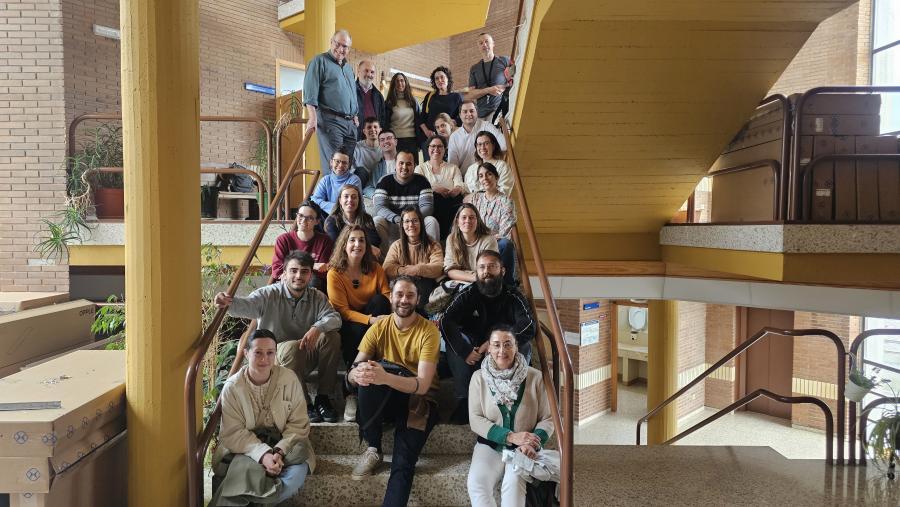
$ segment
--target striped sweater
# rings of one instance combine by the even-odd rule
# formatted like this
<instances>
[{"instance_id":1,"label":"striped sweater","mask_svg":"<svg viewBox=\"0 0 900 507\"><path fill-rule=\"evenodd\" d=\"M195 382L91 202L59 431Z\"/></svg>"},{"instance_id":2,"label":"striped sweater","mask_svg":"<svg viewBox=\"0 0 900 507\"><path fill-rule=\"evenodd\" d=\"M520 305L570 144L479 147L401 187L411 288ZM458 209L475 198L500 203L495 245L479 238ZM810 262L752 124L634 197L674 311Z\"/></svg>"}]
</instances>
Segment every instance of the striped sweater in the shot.
<instances>
[{"instance_id":1,"label":"striped sweater","mask_svg":"<svg viewBox=\"0 0 900 507\"><path fill-rule=\"evenodd\" d=\"M395 174L390 177L384 177L378 182L373 198L375 215L384 218L389 222L399 224L400 220L399 214L405 206L418 206L423 216L431 216L434 211L434 201L432 189L428 181L423 175L413 174L410 180L404 184L398 182Z\"/></svg>"}]
</instances>

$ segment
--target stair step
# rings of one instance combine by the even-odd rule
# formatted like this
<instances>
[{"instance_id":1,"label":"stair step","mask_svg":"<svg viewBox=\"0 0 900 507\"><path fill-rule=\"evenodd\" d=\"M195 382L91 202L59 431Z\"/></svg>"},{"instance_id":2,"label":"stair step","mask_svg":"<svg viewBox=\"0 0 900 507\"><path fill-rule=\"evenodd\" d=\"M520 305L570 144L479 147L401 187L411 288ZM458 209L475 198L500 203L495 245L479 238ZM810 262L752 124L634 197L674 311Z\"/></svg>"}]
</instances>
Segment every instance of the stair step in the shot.
<instances>
[{"instance_id":1,"label":"stair step","mask_svg":"<svg viewBox=\"0 0 900 507\"><path fill-rule=\"evenodd\" d=\"M387 455L373 476L360 481L351 480L352 471L359 459L357 455L317 455L317 470L309 476L300 492L286 505L299 506L319 505L346 506L381 506L389 477L391 456ZM423 454L419 459L408 506L465 506L469 504L466 482L471 455L427 455Z\"/></svg>"},{"instance_id":2,"label":"stair step","mask_svg":"<svg viewBox=\"0 0 900 507\"><path fill-rule=\"evenodd\" d=\"M312 447L317 454L332 455L342 454L357 455L364 450L365 444L360 442L358 431L358 425L354 423L340 422L342 423L313 423L310 433L310 439ZM437 424L429 436L422 455L452 455L456 454L471 455L475 442L476 436L468 425L459 425ZM392 453L394 440L393 436L394 432L393 427L389 426L385 428L382 447L385 453Z\"/></svg>"}]
</instances>

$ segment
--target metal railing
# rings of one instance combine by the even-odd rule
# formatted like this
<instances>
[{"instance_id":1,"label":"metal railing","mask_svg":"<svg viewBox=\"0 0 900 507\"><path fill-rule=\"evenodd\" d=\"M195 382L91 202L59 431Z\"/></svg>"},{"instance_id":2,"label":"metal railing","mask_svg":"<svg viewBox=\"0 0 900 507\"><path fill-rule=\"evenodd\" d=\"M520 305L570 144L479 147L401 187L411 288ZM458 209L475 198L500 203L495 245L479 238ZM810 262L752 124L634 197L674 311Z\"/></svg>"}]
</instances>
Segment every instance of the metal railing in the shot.
<instances>
[{"instance_id":1,"label":"metal railing","mask_svg":"<svg viewBox=\"0 0 900 507\"><path fill-rule=\"evenodd\" d=\"M802 220L807 222L811 221L813 205L813 180L812 176L814 167L820 163L824 162L845 161L896 161L900 162L900 154L828 154L815 157L804 167L800 171L800 177L802 184L801 194L802 210L801 214ZM864 170L878 170L879 168L875 163L870 166L862 166L856 165L855 171ZM830 215L830 220L835 221L834 199L832 201ZM836 197L839 191L836 184L832 188L832 197Z\"/></svg>"},{"instance_id":2,"label":"metal railing","mask_svg":"<svg viewBox=\"0 0 900 507\"><path fill-rule=\"evenodd\" d=\"M731 351L722 358L638 420L636 427L636 444L641 445L641 426L668 405L712 374L716 370L745 351L768 335L789 337L808 336L820 336L828 339L835 345L837 364L837 433L838 442L843 442L845 435L845 409L846 402L845 393L846 363L847 355L846 348L842 340L834 333L828 330L820 329L789 330L765 327ZM840 445L837 452L837 460L839 464L843 462L844 446ZM790 398L778 394L770 393L785 399ZM677 436L672 438L678 440L681 436ZM830 439L828 445L833 445Z\"/></svg>"},{"instance_id":3,"label":"metal railing","mask_svg":"<svg viewBox=\"0 0 900 507\"><path fill-rule=\"evenodd\" d=\"M552 415L558 438L561 461L560 504L565 507L569 507L574 504L573 492L574 470L574 376L572 362L567 349L555 301L553 297L529 207L525 196L523 183L513 147L513 135L505 118L500 118L500 127L507 140L507 163L512 173L518 190L516 194L526 233L533 257L543 296L550 319L551 326L550 343L557 350L559 360L556 366L561 369L562 381L559 386L561 402L561 411L555 409ZM542 342L535 340L539 354L544 355ZM555 391L548 388L551 400L555 399ZM521 252L523 245L519 241L516 248ZM524 270L524 262L520 261Z\"/></svg>"},{"instance_id":4,"label":"metal railing","mask_svg":"<svg viewBox=\"0 0 900 507\"><path fill-rule=\"evenodd\" d=\"M849 464L860 464L865 465L866 460L864 447L865 439L865 417L869 413L864 410L865 415L861 414L857 419L857 412L859 403L850 400L849 407L848 451L849 455L848 460ZM859 351L864 342L868 339L875 336L900 336L900 329L876 329L865 331L859 334L851 343L848 353L859 360L863 361L865 360L859 357ZM860 453L858 462L856 456L856 435L857 425L860 425L860 445L859 449ZM887 366L892 371L900 373L888 365L877 365L882 367Z\"/></svg>"},{"instance_id":5,"label":"metal railing","mask_svg":"<svg viewBox=\"0 0 900 507\"><path fill-rule=\"evenodd\" d=\"M834 438L834 427L833 415L826 403L817 398L809 396L801 396L797 397L780 395L765 389L758 389L725 407L686 430L664 442L664 444L672 444L703 428L718 419L748 404L761 397L788 404L811 404L816 406L822 411L826 426L826 461L833 466Z\"/></svg>"},{"instance_id":6,"label":"metal railing","mask_svg":"<svg viewBox=\"0 0 900 507\"><path fill-rule=\"evenodd\" d=\"M266 152L267 156L266 175L266 189L271 189L273 180L272 162L273 156L271 144L272 138L272 130L269 126L263 119L256 117L222 116L199 116L200 122L223 122L252 123L261 127L266 132ZM121 121L121 113L87 113L76 116L68 126L67 131L67 159L75 155L76 139L76 131L78 126L85 121L90 120L114 120Z\"/></svg>"},{"instance_id":7,"label":"metal railing","mask_svg":"<svg viewBox=\"0 0 900 507\"><path fill-rule=\"evenodd\" d=\"M255 180L260 191L260 196L257 200L258 209L261 217L263 216L263 200L262 196L266 194L266 187L262 180L257 173L249 169L228 167L226 168L200 167L199 172L202 174L244 174L248 175ZM87 181L88 175L97 172L115 173L124 174L124 168L120 167L97 167L86 170L82 175L82 181L86 184L90 185Z\"/></svg>"},{"instance_id":8,"label":"metal railing","mask_svg":"<svg viewBox=\"0 0 900 507\"><path fill-rule=\"evenodd\" d=\"M882 405L892 404L896 404L900 403L900 397L884 397L871 402L864 407L860 414L860 421L868 421L868 416L871 411ZM858 437L860 442L860 451L859 464L863 466L867 465L866 455L865 452L867 438L867 424L860 424ZM853 443L851 439L851 450L853 447ZM854 407L857 403L853 403Z\"/></svg>"},{"instance_id":9,"label":"metal railing","mask_svg":"<svg viewBox=\"0 0 900 507\"><path fill-rule=\"evenodd\" d=\"M221 416L221 399L216 400L216 405L203 429L198 433L197 428L199 417L197 410L197 379L200 367L210 345L225 317L227 309L223 307L217 310L210 324L201 334L193 348L194 352L187 369L184 388L184 397L189 503L190 507L201 507L203 503L203 485L202 470L204 458ZM226 292L231 295L235 294L254 257L268 227L275 215L279 204L294 177L301 174L318 175L317 171L297 169L311 136L305 136L291 164L288 176L281 181L278 190L261 223L239 268L236 272ZM232 366L232 373L240 364L242 354L238 354Z\"/></svg>"},{"instance_id":10,"label":"metal railing","mask_svg":"<svg viewBox=\"0 0 900 507\"><path fill-rule=\"evenodd\" d=\"M827 86L813 88L808 90L798 97L794 108L792 143L790 162L790 170L788 174L788 198L787 207L788 213L787 220L798 220L802 213L803 202L800 175L800 142L803 134L802 129L803 108L805 103L811 96L830 93L864 93L887 92L900 92L900 86Z\"/></svg>"}]
</instances>

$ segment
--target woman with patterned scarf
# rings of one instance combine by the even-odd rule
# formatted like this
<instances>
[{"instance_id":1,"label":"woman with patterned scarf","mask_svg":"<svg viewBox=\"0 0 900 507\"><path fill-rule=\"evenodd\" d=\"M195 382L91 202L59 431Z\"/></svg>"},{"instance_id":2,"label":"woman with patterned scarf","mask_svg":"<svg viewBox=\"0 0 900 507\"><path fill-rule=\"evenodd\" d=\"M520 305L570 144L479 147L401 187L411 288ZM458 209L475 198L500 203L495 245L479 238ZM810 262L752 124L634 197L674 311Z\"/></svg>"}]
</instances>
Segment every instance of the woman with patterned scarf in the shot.
<instances>
[{"instance_id":1,"label":"woman with patterned scarf","mask_svg":"<svg viewBox=\"0 0 900 507\"><path fill-rule=\"evenodd\" d=\"M473 453L467 484L470 500L474 507L495 506L494 491L501 479L501 507L521 507L525 505L526 481L512 466L502 461L502 451L507 449L522 453L533 459L552 434L553 428L549 403L543 385L541 372L528 366L523 355L518 353L517 344L512 328L506 325L499 325L492 330L489 340L488 354L482 362L481 370L473 375L469 389L469 416L471 428L478 436Z\"/></svg>"}]
</instances>

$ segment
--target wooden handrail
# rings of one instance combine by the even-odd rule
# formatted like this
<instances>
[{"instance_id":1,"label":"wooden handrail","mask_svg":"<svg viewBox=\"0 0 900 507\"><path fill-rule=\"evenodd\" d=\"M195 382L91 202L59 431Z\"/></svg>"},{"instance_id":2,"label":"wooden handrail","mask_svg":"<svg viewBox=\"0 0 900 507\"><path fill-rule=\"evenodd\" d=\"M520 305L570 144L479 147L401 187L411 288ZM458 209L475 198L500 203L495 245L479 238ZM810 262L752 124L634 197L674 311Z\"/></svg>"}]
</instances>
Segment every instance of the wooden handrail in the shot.
<instances>
[{"instance_id":1,"label":"wooden handrail","mask_svg":"<svg viewBox=\"0 0 900 507\"><path fill-rule=\"evenodd\" d=\"M198 420L196 395L197 391L196 383L202 361L227 312L227 306L218 309L208 327L202 332L194 348L194 352L187 369L184 388L184 400L189 498L189 506L194 507L201 507L203 503L203 490L202 467L207 448L217 425L221 411L218 402L205 427L198 437L197 426ZM290 166L289 175L282 181L265 217L260 225L240 266L226 291L227 294L235 294L253 259L267 229L274 217L280 202L294 177L300 174L318 175L318 172L297 168L311 137L305 136Z\"/></svg>"},{"instance_id":2,"label":"wooden handrail","mask_svg":"<svg viewBox=\"0 0 900 507\"><path fill-rule=\"evenodd\" d=\"M860 454L859 458L860 462L857 462L856 455L856 432L858 421L857 415L858 403L850 400L849 407L848 451L849 453L848 462L852 464L865 464L864 441L860 440ZM849 354L861 361L865 360L858 356L859 350L864 341L874 336L900 336L900 329L874 329L865 331L856 336L851 343L849 350ZM865 423L861 426L865 427Z\"/></svg>"},{"instance_id":3,"label":"wooden handrail","mask_svg":"<svg viewBox=\"0 0 900 507\"><path fill-rule=\"evenodd\" d=\"M559 436L561 461L560 504L564 507L571 507L574 503L573 492L574 470L574 437L573 433L574 423L574 376L572 362L566 346L555 300L552 293L527 200L525 196L523 183L518 167L513 146L513 135L505 118L499 118L500 126L507 141L507 163L513 175L518 189L516 195L534 260L543 296L550 319L552 334L551 344L557 349L563 378L560 387L562 414L554 413L554 423ZM521 242L517 248L522 248Z\"/></svg>"},{"instance_id":4,"label":"wooden handrail","mask_svg":"<svg viewBox=\"0 0 900 507\"><path fill-rule=\"evenodd\" d=\"M826 460L829 465L833 465L833 450L834 444L833 431L834 427L833 415L826 403L817 398L809 396L801 396L797 397L780 395L765 389L758 389L718 411L695 425L663 443L667 445L673 444L724 416L761 397L765 397L779 402L791 404L811 404L820 408L823 413L826 425Z\"/></svg>"},{"instance_id":5,"label":"wooden handrail","mask_svg":"<svg viewBox=\"0 0 900 507\"><path fill-rule=\"evenodd\" d=\"M729 361L747 350L768 335L797 337L798 336L821 336L831 340L835 346L837 357L837 416L838 440L843 443L845 426L844 415L846 402L845 393L846 363L847 353L843 341L833 332L822 329L789 330L765 327L735 348L706 370L639 419L636 425L636 445L641 445L641 426L668 405L709 376L716 370ZM838 449L838 462L843 463L843 444Z\"/></svg>"}]
</instances>

